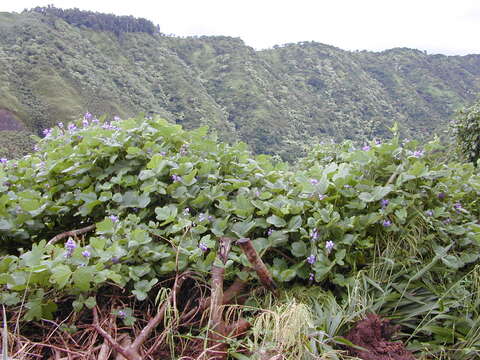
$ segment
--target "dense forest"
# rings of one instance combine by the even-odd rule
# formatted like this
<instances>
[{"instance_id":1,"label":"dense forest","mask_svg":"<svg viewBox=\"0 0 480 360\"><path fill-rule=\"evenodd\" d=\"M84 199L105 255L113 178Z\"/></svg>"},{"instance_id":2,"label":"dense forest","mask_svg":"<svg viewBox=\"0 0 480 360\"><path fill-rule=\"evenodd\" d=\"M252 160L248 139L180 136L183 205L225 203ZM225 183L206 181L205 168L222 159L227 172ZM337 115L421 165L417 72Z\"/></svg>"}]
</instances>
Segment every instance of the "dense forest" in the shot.
<instances>
[{"instance_id":1,"label":"dense forest","mask_svg":"<svg viewBox=\"0 0 480 360\"><path fill-rule=\"evenodd\" d=\"M143 32L151 35L161 30L148 20L143 18L135 18L132 16L118 16L111 14L106 14L88 11L84 11L77 8L71 9L61 9L50 5L46 7L36 7L29 11L39 13L47 16L51 15L54 17L60 18L74 26L83 26L95 30L112 32L118 36L122 33L137 32Z\"/></svg>"},{"instance_id":2,"label":"dense forest","mask_svg":"<svg viewBox=\"0 0 480 360\"><path fill-rule=\"evenodd\" d=\"M0 13L0 132L0 155L11 157L13 152L29 151L33 145L29 144L28 133L43 136L42 131L59 122L76 119L87 111L98 116L105 114L125 118L143 112L148 116L157 115L188 129L207 124L225 141L244 140L257 153L279 154L285 159L293 159L304 153L305 148L318 141L350 139L361 143L370 138L389 136L387 129L395 122L399 122L402 135L406 137L423 138L442 131L457 109L475 100L480 87L480 55L456 56L430 55L418 50L399 48L376 53L364 51L351 52L315 42L289 44L257 52L239 39L226 37L198 37L184 38L165 36L157 31L133 32L134 27L119 28L121 36L109 31L99 31L124 20L138 25L141 31L144 21L80 11L41 8L20 14Z\"/></svg>"}]
</instances>

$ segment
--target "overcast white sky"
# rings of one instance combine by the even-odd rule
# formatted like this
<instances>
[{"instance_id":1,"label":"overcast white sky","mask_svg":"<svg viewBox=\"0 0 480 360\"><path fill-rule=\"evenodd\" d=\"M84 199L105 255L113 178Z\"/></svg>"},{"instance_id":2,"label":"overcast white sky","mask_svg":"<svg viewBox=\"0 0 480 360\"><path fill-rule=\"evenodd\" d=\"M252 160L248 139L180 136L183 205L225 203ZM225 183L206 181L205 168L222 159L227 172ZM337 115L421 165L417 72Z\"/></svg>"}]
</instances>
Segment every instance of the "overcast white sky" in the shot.
<instances>
[{"instance_id":1,"label":"overcast white sky","mask_svg":"<svg viewBox=\"0 0 480 360\"><path fill-rule=\"evenodd\" d=\"M258 49L267 48L277 44L312 40L350 50L382 50L394 47L407 47L450 55L480 54L480 0L289 0L243 0L239 1L223 0L136 0L132 1L118 0L1 0L0 11L12 11L21 12L23 9L50 4L64 8L78 7L80 9L140 17L144 17L159 25L163 33L185 36L190 35L225 35L243 38L246 44Z\"/></svg>"}]
</instances>

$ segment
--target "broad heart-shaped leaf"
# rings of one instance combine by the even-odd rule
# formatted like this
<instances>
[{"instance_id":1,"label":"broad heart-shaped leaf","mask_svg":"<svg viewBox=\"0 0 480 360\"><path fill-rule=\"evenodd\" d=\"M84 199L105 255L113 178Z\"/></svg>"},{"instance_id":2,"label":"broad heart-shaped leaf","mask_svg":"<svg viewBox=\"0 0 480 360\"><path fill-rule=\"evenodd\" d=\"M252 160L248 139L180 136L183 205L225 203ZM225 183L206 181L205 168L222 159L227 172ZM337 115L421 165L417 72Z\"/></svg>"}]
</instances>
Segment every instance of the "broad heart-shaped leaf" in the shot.
<instances>
[{"instance_id":1,"label":"broad heart-shaped leaf","mask_svg":"<svg viewBox=\"0 0 480 360\"><path fill-rule=\"evenodd\" d=\"M465 264L461 259L454 255L447 255L443 257L441 257L441 261L448 267L452 269L457 270L465 265Z\"/></svg>"},{"instance_id":2,"label":"broad heart-shaped leaf","mask_svg":"<svg viewBox=\"0 0 480 360\"><path fill-rule=\"evenodd\" d=\"M143 280L135 282L134 287L136 289L131 292L136 295L137 299L140 301L142 301L146 299L148 295L148 293L152 288L158 281L159 280L155 278L149 281L147 280Z\"/></svg>"},{"instance_id":3,"label":"broad heart-shaped leaf","mask_svg":"<svg viewBox=\"0 0 480 360\"><path fill-rule=\"evenodd\" d=\"M69 266L62 264L61 264L54 266L52 269L52 275L50 279L51 282L57 285L60 289L64 287L68 282L72 273L72 272Z\"/></svg>"},{"instance_id":4,"label":"broad heart-shaped leaf","mask_svg":"<svg viewBox=\"0 0 480 360\"><path fill-rule=\"evenodd\" d=\"M140 195L137 191L128 191L123 195L121 205L122 208L130 207L133 208L145 208L150 202L150 198L148 194L144 193Z\"/></svg>"},{"instance_id":5,"label":"broad heart-shaped leaf","mask_svg":"<svg viewBox=\"0 0 480 360\"><path fill-rule=\"evenodd\" d=\"M8 231L13 229L14 227L14 223L7 219L4 219L0 218L0 230Z\"/></svg>"},{"instance_id":6,"label":"broad heart-shaped leaf","mask_svg":"<svg viewBox=\"0 0 480 360\"><path fill-rule=\"evenodd\" d=\"M159 207L155 208L156 219L159 220L163 220L169 222L173 221L177 215L178 213L177 206L173 205L174 204L170 204L168 205L163 207Z\"/></svg>"},{"instance_id":7,"label":"broad heart-shaped leaf","mask_svg":"<svg viewBox=\"0 0 480 360\"><path fill-rule=\"evenodd\" d=\"M146 244L150 242L151 242L151 238L146 231L138 228L131 232L130 239L128 243L128 247L133 247Z\"/></svg>"},{"instance_id":8,"label":"broad heart-shaped leaf","mask_svg":"<svg viewBox=\"0 0 480 360\"><path fill-rule=\"evenodd\" d=\"M89 267L79 267L72 273L72 278L77 289L81 290L82 291L86 291L90 290L90 284L93 279L93 277L94 269Z\"/></svg>"},{"instance_id":9,"label":"broad heart-shaped leaf","mask_svg":"<svg viewBox=\"0 0 480 360\"><path fill-rule=\"evenodd\" d=\"M388 185L390 186L376 186L371 193L365 192L360 193L358 198L365 202L369 202L378 201L383 198L387 195L393 190L392 186Z\"/></svg>"},{"instance_id":10,"label":"broad heart-shaped leaf","mask_svg":"<svg viewBox=\"0 0 480 360\"><path fill-rule=\"evenodd\" d=\"M242 222L236 222L232 227L232 232L236 234L239 238L247 237L249 231L255 227L255 221L246 221Z\"/></svg>"},{"instance_id":11,"label":"broad heart-shaped leaf","mask_svg":"<svg viewBox=\"0 0 480 360\"><path fill-rule=\"evenodd\" d=\"M282 218L276 215L272 215L266 219L267 223L271 224L277 227L284 227L287 225L286 221Z\"/></svg>"},{"instance_id":12,"label":"broad heart-shaped leaf","mask_svg":"<svg viewBox=\"0 0 480 360\"><path fill-rule=\"evenodd\" d=\"M101 234L109 234L113 233L114 228L114 224L112 220L113 219L107 218L102 221L96 224L96 233Z\"/></svg>"},{"instance_id":13,"label":"broad heart-shaped leaf","mask_svg":"<svg viewBox=\"0 0 480 360\"><path fill-rule=\"evenodd\" d=\"M305 243L302 241L296 241L298 242L293 242L291 245L291 251L294 256L299 257L303 257L305 256L307 252L307 248Z\"/></svg>"},{"instance_id":14,"label":"broad heart-shaped leaf","mask_svg":"<svg viewBox=\"0 0 480 360\"><path fill-rule=\"evenodd\" d=\"M288 223L288 230L292 232L295 231L296 231L302 226L302 222L303 222L302 218L300 215L296 215L291 218Z\"/></svg>"}]
</instances>

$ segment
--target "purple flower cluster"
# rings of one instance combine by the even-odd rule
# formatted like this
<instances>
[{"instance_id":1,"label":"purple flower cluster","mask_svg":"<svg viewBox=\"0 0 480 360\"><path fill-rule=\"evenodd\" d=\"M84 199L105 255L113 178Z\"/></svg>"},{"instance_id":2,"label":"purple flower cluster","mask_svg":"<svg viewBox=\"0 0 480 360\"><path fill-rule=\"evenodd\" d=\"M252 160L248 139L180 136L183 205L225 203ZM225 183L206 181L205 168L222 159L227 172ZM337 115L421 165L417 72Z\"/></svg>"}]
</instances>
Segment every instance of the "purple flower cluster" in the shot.
<instances>
[{"instance_id":1,"label":"purple flower cluster","mask_svg":"<svg viewBox=\"0 0 480 360\"><path fill-rule=\"evenodd\" d=\"M90 258L91 254L88 250L84 250L82 253L82 257L83 256L86 258Z\"/></svg>"},{"instance_id":2,"label":"purple flower cluster","mask_svg":"<svg viewBox=\"0 0 480 360\"><path fill-rule=\"evenodd\" d=\"M364 151L368 151L372 148L368 145L366 145L362 147L362 150Z\"/></svg>"},{"instance_id":3,"label":"purple flower cluster","mask_svg":"<svg viewBox=\"0 0 480 360\"><path fill-rule=\"evenodd\" d=\"M268 228L267 235L269 236L273 234L274 230L271 228L269 230Z\"/></svg>"},{"instance_id":4,"label":"purple flower cluster","mask_svg":"<svg viewBox=\"0 0 480 360\"><path fill-rule=\"evenodd\" d=\"M186 143L182 145L179 150L179 154L183 156L187 154L188 152L188 143L187 145Z\"/></svg>"},{"instance_id":5,"label":"purple flower cluster","mask_svg":"<svg viewBox=\"0 0 480 360\"><path fill-rule=\"evenodd\" d=\"M171 177L174 183L175 182L180 182L182 179L182 177L178 175L174 174Z\"/></svg>"},{"instance_id":6,"label":"purple flower cluster","mask_svg":"<svg viewBox=\"0 0 480 360\"><path fill-rule=\"evenodd\" d=\"M307 257L307 262L312 265L317 261L315 260L317 260L315 255L312 254Z\"/></svg>"},{"instance_id":7,"label":"purple flower cluster","mask_svg":"<svg viewBox=\"0 0 480 360\"><path fill-rule=\"evenodd\" d=\"M77 246L74 240L70 238L69 238L65 244L66 251L65 256L66 258L70 258L72 256L73 252L76 248Z\"/></svg>"},{"instance_id":8,"label":"purple flower cluster","mask_svg":"<svg viewBox=\"0 0 480 360\"><path fill-rule=\"evenodd\" d=\"M51 136L52 134L52 129L48 128L49 129L44 129L43 132L44 136L47 137Z\"/></svg>"},{"instance_id":9,"label":"purple flower cluster","mask_svg":"<svg viewBox=\"0 0 480 360\"><path fill-rule=\"evenodd\" d=\"M392 224L393 223L389 220L384 220L382 224L384 227L390 227Z\"/></svg>"},{"instance_id":10,"label":"purple flower cluster","mask_svg":"<svg viewBox=\"0 0 480 360\"><path fill-rule=\"evenodd\" d=\"M453 206L455 211L458 213L459 213L463 210L465 209L463 208L461 203L460 202L456 202Z\"/></svg>"},{"instance_id":11,"label":"purple flower cluster","mask_svg":"<svg viewBox=\"0 0 480 360\"><path fill-rule=\"evenodd\" d=\"M73 131L77 130L77 128L75 124L71 123L70 123L67 128L70 132L75 132Z\"/></svg>"},{"instance_id":12,"label":"purple flower cluster","mask_svg":"<svg viewBox=\"0 0 480 360\"><path fill-rule=\"evenodd\" d=\"M424 151L420 150L415 151L413 152L413 156L416 158L420 158L423 157L424 153Z\"/></svg>"},{"instance_id":13,"label":"purple flower cluster","mask_svg":"<svg viewBox=\"0 0 480 360\"><path fill-rule=\"evenodd\" d=\"M382 208L386 208L388 206L389 202L389 200L387 199L382 199L380 202Z\"/></svg>"},{"instance_id":14,"label":"purple flower cluster","mask_svg":"<svg viewBox=\"0 0 480 360\"><path fill-rule=\"evenodd\" d=\"M335 245L334 242L329 240L329 241L326 242L325 247L328 255L329 254L330 254L333 249Z\"/></svg>"},{"instance_id":15,"label":"purple flower cluster","mask_svg":"<svg viewBox=\"0 0 480 360\"><path fill-rule=\"evenodd\" d=\"M2 164L6 164L8 162L7 158L0 158L0 163Z\"/></svg>"},{"instance_id":16,"label":"purple flower cluster","mask_svg":"<svg viewBox=\"0 0 480 360\"><path fill-rule=\"evenodd\" d=\"M121 129L107 122L102 125L102 129L111 130L118 130Z\"/></svg>"},{"instance_id":17,"label":"purple flower cluster","mask_svg":"<svg viewBox=\"0 0 480 360\"><path fill-rule=\"evenodd\" d=\"M314 273L310 273L309 276L309 281L314 281L315 280L315 276Z\"/></svg>"}]
</instances>

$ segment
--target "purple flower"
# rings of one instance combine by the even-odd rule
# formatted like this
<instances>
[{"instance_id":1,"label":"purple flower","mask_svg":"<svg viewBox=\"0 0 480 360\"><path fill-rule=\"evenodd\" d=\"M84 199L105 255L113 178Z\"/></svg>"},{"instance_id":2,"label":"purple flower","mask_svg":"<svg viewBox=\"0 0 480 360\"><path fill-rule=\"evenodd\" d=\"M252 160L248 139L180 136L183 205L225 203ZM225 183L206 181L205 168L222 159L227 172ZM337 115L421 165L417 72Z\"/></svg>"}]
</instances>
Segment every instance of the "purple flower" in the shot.
<instances>
[{"instance_id":1,"label":"purple flower","mask_svg":"<svg viewBox=\"0 0 480 360\"><path fill-rule=\"evenodd\" d=\"M63 129L64 127L64 126L63 122L60 122L57 124L60 129Z\"/></svg>"},{"instance_id":2,"label":"purple flower","mask_svg":"<svg viewBox=\"0 0 480 360\"><path fill-rule=\"evenodd\" d=\"M120 117L116 115L113 117L114 122L115 121L119 121L120 119Z\"/></svg>"},{"instance_id":3,"label":"purple flower","mask_svg":"<svg viewBox=\"0 0 480 360\"><path fill-rule=\"evenodd\" d=\"M384 220L382 224L384 227L390 227L392 224L393 223L389 220Z\"/></svg>"},{"instance_id":4,"label":"purple flower","mask_svg":"<svg viewBox=\"0 0 480 360\"><path fill-rule=\"evenodd\" d=\"M441 192L436 196L440 199L444 199L446 196L447 195L443 192Z\"/></svg>"},{"instance_id":5,"label":"purple flower","mask_svg":"<svg viewBox=\"0 0 480 360\"><path fill-rule=\"evenodd\" d=\"M366 145L362 147L362 150L364 151L368 151L372 148L368 145Z\"/></svg>"},{"instance_id":6,"label":"purple flower","mask_svg":"<svg viewBox=\"0 0 480 360\"><path fill-rule=\"evenodd\" d=\"M269 230L268 228L267 234L268 236L273 235L271 234L275 231L271 228Z\"/></svg>"},{"instance_id":7,"label":"purple flower","mask_svg":"<svg viewBox=\"0 0 480 360\"><path fill-rule=\"evenodd\" d=\"M424 151L420 150L416 150L418 151L414 151L413 155L414 157L419 158L423 156L424 155Z\"/></svg>"},{"instance_id":8,"label":"purple flower","mask_svg":"<svg viewBox=\"0 0 480 360\"><path fill-rule=\"evenodd\" d=\"M333 241L327 241L325 245L325 247L328 255L331 252L335 245Z\"/></svg>"},{"instance_id":9,"label":"purple flower","mask_svg":"<svg viewBox=\"0 0 480 360\"><path fill-rule=\"evenodd\" d=\"M320 182L316 179L310 179L310 183L313 185L315 185L319 183Z\"/></svg>"},{"instance_id":10,"label":"purple flower","mask_svg":"<svg viewBox=\"0 0 480 360\"><path fill-rule=\"evenodd\" d=\"M98 124L99 122L100 121L96 118L92 119L91 123L92 121L92 124Z\"/></svg>"},{"instance_id":11,"label":"purple flower","mask_svg":"<svg viewBox=\"0 0 480 360\"><path fill-rule=\"evenodd\" d=\"M43 133L45 136L45 137L49 137L52 133L52 129L45 129L44 128Z\"/></svg>"},{"instance_id":12,"label":"purple flower","mask_svg":"<svg viewBox=\"0 0 480 360\"><path fill-rule=\"evenodd\" d=\"M5 158L0 158L0 163L4 164L8 162L9 161Z\"/></svg>"},{"instance_id":13,"label":"purple flower","mask_svg":"<svg viewBox=\"0 0 480 360\"><path fill-rule=\"evenodd\" d=\"M166 152L163 151L161 152L160 153L161 156L166 156Z\"/></svg>"},{"instance_id":14,"label":"purple flower","mask_svg":"<svg viewBox=\"0 0 480 360\"><path fill-rule=\"evenodd\" d=\"M310 237L312 241L314 241L318 240L319 234L317 229L313 229L311 232Z\"/></svg>"},{"instance_id":15,"label":"purple flower","mask_svg":"<svg viewBox=\"0 0 480 360\"><path fill-rule=\"evenodd\" d=\"M185 208L183 212L184 217L185 216L188 216L190 213L190 209L189 208Z\"/></svg>"},{"instance_id":16,"label":"purple flower","mask_svg":"<svg viewBox=\"0 0 480 360\"><path fill-rule=\"evenodd\" d=\"M207 218L206 214L202 213L200 213L198 217L198 221L201 222L205 221Z\"/></svg>"},{"instance_id":17,"label":"purple flower","mask_svg":"<svg viewBox=\"0 0 480 360\"><path fill-rule=\"evenodd\" d=\"M188 144L183 144L179 150L180 155L182 155L182 156L187 154L188 150Z\"/></svg>"},{"instance_id":18,"label":"purple flower","mask_svg":"<svg viewBox=\"0 0 480 360\"><path fill-rule=\"evenodd\" d=\"M211 221L215 218L213 216L209 215L207 219L210 221Z\"/></svg>"},{"instance_id":19,"label":"purple flower","mask_svg":"<svg viewBox=\"0 0 480 360\"><path fill-rule=\"evenodd\" d=\"M71 123L68 125L68 130L71 131L75 131L77 128L75 124Z\"/></svg>"},{"instance_id":20,"label":"purple flower","mask_svg":"<svg viewBox=\"0 0 480 360\"><path fill-rule=\"evenodd\" d=\"M459 202L455 203L453 206L454 208L457 213L461 212L461 210L463 210L462 204Z\"/></svg>"},{"instance_id":21,"label":"purple flower","mask_svg":"<svg viewBox=\"0 0 480 360\"><path fill-rule=\"evenodd\" d=\"M86 257L84 258L88 258L92 255L91 254L88 250L84 250L82 253L82 256Z\"/></svg>"},{"instance_id":22,"label":"purple flower","mask_svg":"<svg viewBox=\"0 0 480 360\"><path fill-rule=\"evenodd\" d=\"M90 122L86 119L83 119L82 123L83 127L88 127L89 123Z\"/></svg>"},{"instance_id":23,"label":"purple flower","mask_svg":"<svg viewBox=\"0 0 480 360\"><path fill-rule=\"evenodd\" d=\"M352 188L352 186L348 184L345 184L343 187L347 189Z\"/></svg>"},{"instance_id":24,"label":"purple flower","mask_svg":"<svg viewBox=\"0 0 480 360\"><path fill-rule=\"evenodd\" d=\"M90 112L86 112L84 115L84 119L88 121L92 119L92 114Z\"/></svg>"},{"instance_id":25,"label":"purple flower","mask_svg":"<svg viewBox=\"0 0 480 360\"><path fill-rule=\"evenodd\" d=\"M315 276L314 273L310 273L309 276L309 281L314 281L315 280Z\"/></svg>"},{"instance_id":26,"label":"purple flower","mask_svg":"<svg viewBox=\"0 0 480 360\"><path fill-rule=\"evenodd\" d=\"M74 240L70 238L69 238L65 244L66 251L65 256L66 257L68 258L72 256L73 252L76 248L77 246Z\"/></svg>"},{"instance_id":27,"label":"purple flower","mask_svg":"<svg viewBox=\"0 0 480 360\"><path fill-rule=\"evenodd\" d=\"M257 189L255 192L255 196L258 197L260 196L260 193Z\"/></svg>"},{"instance_id":28,"label":"purple flower","mask_svg":"<svg viewBox=\"0 0 480 360\"><path fill-rule=\"evenodd\" d=\"M65 244L65 246L67 249L68 250L74 250L76 248L76 244L74 240L70 238L69 238Z\"/></svg>"},{"instance_id":29,"label":"purple flower","mask_svg":"<svg viewBox=\"0 0 480 360\"><path fill-rule=\"evenodd\" d=\"M307 257L307 261L308 263L313 265L316 261L316 256L312 254L311 255Z\"/></svg>"},{"instance_id":30,"label":"purple flower","mask_svg":"<svg viewBox=\"0 0 480 360\"><path fill-rule=\"evenodd\" d=\"M118 222L119 218L115 215L110 215L109 217L112 222L114 223Z\"/></svg>"},{"instance_id":31,"label":"purple flower","mask_svg":"<svg viewBox=\"0 0 480 360\"><path fill-rule=\"evenodd\" d=\"M117 257L115 256L111 258L111 262L114 264L116 264L120 263L120 259Z\"/></svg>"},{"instance_id":32,"label":"purple flower","mask_svg":"<svg viewBox=\"0 0 480 360\"><path fill-rule=\"evenodd\" d=\"M182 180L181 176L175 174L174 173L171 177L174 183L175 182L180 182Z\"/></svg>"},{"instance_id":33,"label":"purple flower","mask_svg":"<svg viewBox=\"0 0 480 360\"><path fill-rule=\"evenodd\" d=\"M452 221L452 219L451 218L448 218L443 221L445 225L446 224L450 224Z\"/></svg>"},{"instance_id":34,"label":"purple flower","mask_svg":"<svg viewBox=\"0 0 480 360\"><path fill-rule=\"evenodd\" d=\"M383 208L387 207L389 203L389 200L387 199L382 199L380 202L380 203L382 207Z\"/></svg>"},{"instance_id":35,"label":"purple flower","mask_svg":"<svg viewBox=\"0 0 480 360\"><path fill-rule=\"evenodd\" d=\"M434 214L432 210L429 210L425 211L425 214L428 216L433 216L433 214Z\"/></svg>"},{"instance_id":36,"label":"purple flower","mask_svg":"<svg viewBox=\"0 0 480 360\"><path fill-rule=\"evenodd\" d=\"M118 313L118 317L122 318L120 319L125 319L127 317L127 313L123 310L119 310Z\"/></svg>"},{"instance_id":37,"label":"purple flower","mask_svg":"<svg viewBox=\"0 0 480 360\"><path fill-rule=\"evenodd\" d=\"M201 243L197 246L204 252L205 252L209 249L208 248L205 244Z\"/></svg>"},{"instance_id":38,"label":"purple flower","mask_svg":"<svg viewBox=\"0 0 480 360\"><path fill-rule=\"evenodd\" d=\"M377 139L375 139L375 143L376 145L380 145L381 144L381 140Z\"/></svg>"},{"instance_id":39,"label":"purple flower","mask_svg":"<svg viewBox=\"0 0 480 360\"><path fill-rule=\"evenodd\" d=\"M328 195L323 194L319 194L318 197L320 201L325 199L327 196Z\"/></svg>"}]
</instances>

